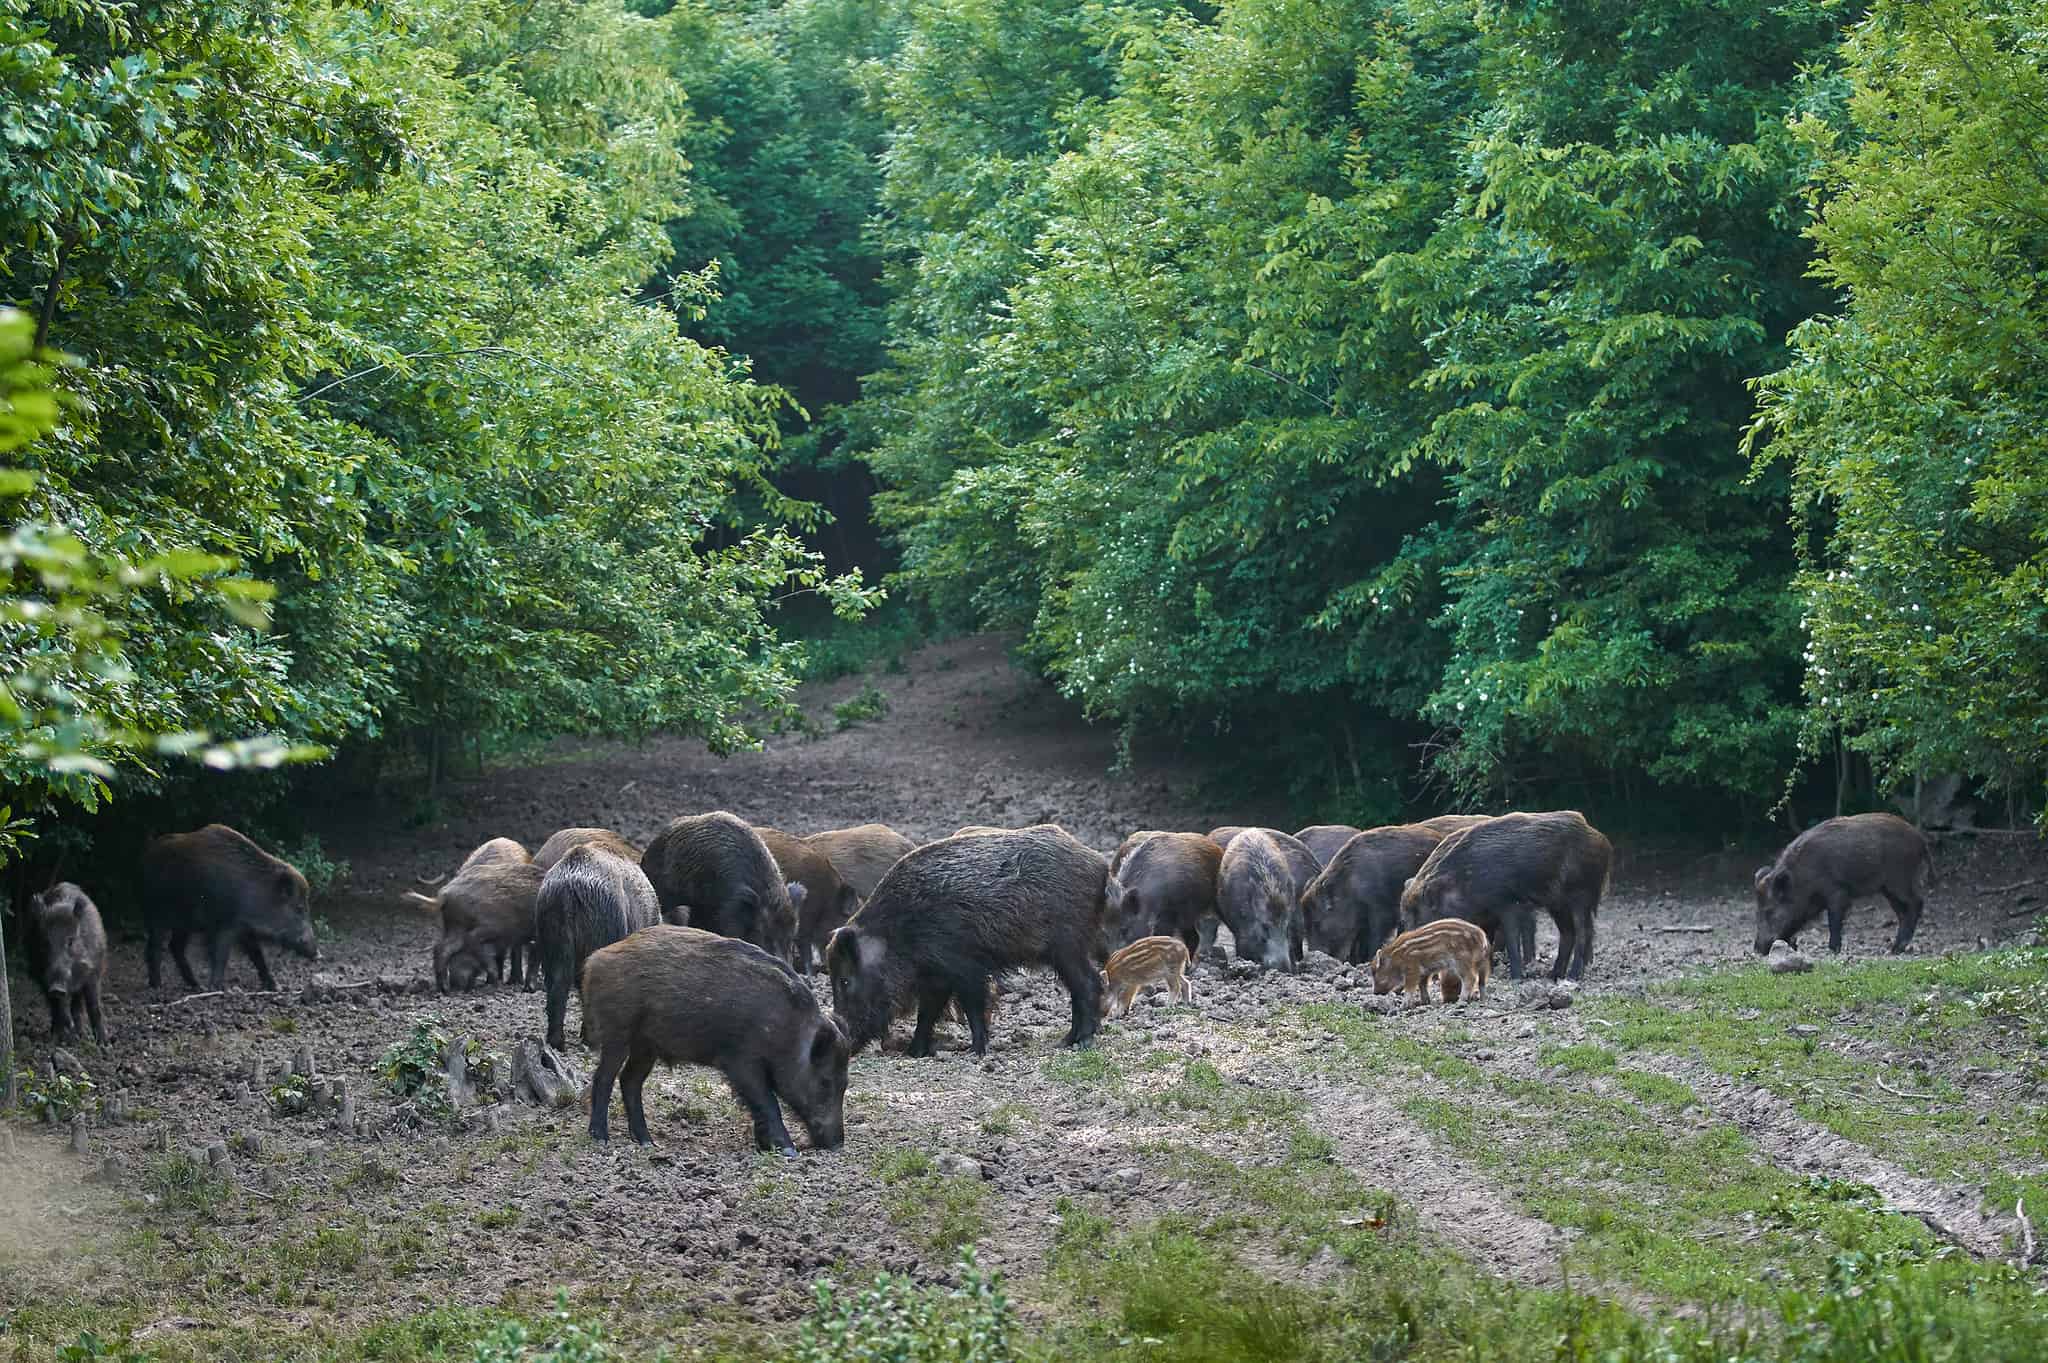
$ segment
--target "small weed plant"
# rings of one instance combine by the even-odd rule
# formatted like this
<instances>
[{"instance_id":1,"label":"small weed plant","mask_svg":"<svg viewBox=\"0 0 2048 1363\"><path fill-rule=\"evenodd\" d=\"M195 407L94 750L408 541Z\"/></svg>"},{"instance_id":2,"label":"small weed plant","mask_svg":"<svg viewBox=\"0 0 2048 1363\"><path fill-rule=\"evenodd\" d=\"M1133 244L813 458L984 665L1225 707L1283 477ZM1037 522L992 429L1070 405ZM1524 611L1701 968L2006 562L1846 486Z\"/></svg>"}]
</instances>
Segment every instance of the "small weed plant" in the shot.
<instances>
[{"instance_id":1,"label":"small weed plant","mask_svg":"<svg viewBox=\"0 0 2048 1363\"><path fill-rule=\"evenodd\" d=\"M328 857L318 837L307 836L295 845L279 849L281 858L297 868L306 879L313 898L320 898L345 884L351 875L351 866L347 860ZM322 941L332 940L332 930L321 931L325 920L316 921L316 937Z\"/></svg>"},{"instance_id":2,"label":"small weed plant","mask_svg":"<svg viewBox=\"0 0 2048 1363\"><path fill-rule=\"evenodd\" d=\"M47 1122L67 1124L76 1116L96 1112L100 1105L95 1085L89 1076L54 1073L43 1076L20 1070L17 1074L17 1089L22 1109L28 1115Z\"/></svg>"},{"instance_id":3,"label":"small weed plant","mask_svg":"<svg viewBox=\"0 0 2048 1363\"><path fill-rule=\"evenodd\" d=\"M871 682L864 685L861 691L854 696L833 706L833 711L836 727L841 730L849 729L863 722L880 718L888 713L890 706L887 695Z\"/></svg>"},{"instance_id":4,"label":"small weed plant","mask_svg":"<svg viewBox=\"0 0 2048 1363\"><path fill-rule=\"evenodd\" d=\"M908 1278L882 1274L866 1289L846 1293L828 1281L818 1285L815 1307L787 1358L789 1363L1009 1363L1017 1357L1013 1342L1018 1329L1014 1314L998 1278L981 1270L970 1250L960 1258L960 1285L950 1290L919 1287Z\"/></svg>"},{"instance_id":5,"label":"small weed plant","mask_svg":"<svg viewBox=\"0 0 2048 1363\"><path fill-rule=\"evenodd\" d=\"M622 1357L612 1348L600 1326L577 1319L570 1309L566 1295L558 1295L555 1312L538 1331L514 1320L496 1327L477 1342L472 1356L475 1363L614 1363Z\"/></svg>"}]
</instances>

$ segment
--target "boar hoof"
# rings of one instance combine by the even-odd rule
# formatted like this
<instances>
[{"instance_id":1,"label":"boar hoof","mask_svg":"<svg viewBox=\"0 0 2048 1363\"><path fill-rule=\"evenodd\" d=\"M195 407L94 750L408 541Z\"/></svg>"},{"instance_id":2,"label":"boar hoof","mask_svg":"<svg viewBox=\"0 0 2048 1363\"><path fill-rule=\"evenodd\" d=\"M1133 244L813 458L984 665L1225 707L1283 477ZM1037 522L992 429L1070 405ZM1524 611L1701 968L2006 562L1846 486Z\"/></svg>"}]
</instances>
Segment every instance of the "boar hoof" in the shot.
<instances>
[{"instance_id":1,"label":"boar hoof","mask_svg":"<svg viewBox=\"0 0 2048 1363\"><path fill-rule=\"evenodd\" d=\"M785 1145L780 1148L780 1153L784 1158L793 1160L799 1158L799 1153L797 1149L794 1145Z\"/></svg>"}]
</instances>

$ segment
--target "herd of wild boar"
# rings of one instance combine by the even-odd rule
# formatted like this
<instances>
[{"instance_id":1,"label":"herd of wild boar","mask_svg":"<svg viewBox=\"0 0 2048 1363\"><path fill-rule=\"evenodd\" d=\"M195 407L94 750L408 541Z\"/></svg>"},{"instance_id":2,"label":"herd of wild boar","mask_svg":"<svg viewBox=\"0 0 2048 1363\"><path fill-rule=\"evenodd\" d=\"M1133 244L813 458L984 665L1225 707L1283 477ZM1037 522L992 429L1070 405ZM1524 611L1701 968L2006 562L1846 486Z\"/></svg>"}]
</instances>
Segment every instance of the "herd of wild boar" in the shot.
<instances>
[{"instance_id":1,"label":"herd of wild boar","mask_svg":"<svg viewBox=\"0 0 2048 1363\"><path fill-rule=\"evenodd\" d=\"M648 1142L642 1087L655 1062L700 1064L720 1070L752 1117L757 1146L796 1155L781 1109L795 1112L818 1149L840 1145L849 1058L914 1013L909 1055L929 1056L940 1015L954 1009L983 1055L999 978L1017 969L1048 968L1071 995L1070 1046L1089 1042L1113 997L1120 1015L1152 984L1191 1004L1190 966L1227 926L1235 955L1258 969L1300 970L1308 948L1370 967L1375 989L1426 1004L1433 978L1446 1002L1482 996L1497 949L1517 980L1535 958L1535 913L1548 914L1559 936L1552 977L1580 979L1592 958L1596 912L1612 872L1612 845L1576 811L1443 816L1399 826L1134 831L1107 857L1050 823L1015 830L971 826L922 847L880 823L797 837L720 811L674 819L642 850L607 828L564 828L532 855L513 839L493 838L415 901L439 914L432 975L443 992L492 982L544 983L547 1044L562 1049L569 993L581 996L581 1040L597 1050L589 1132L607 1140L611 1089L618 1086L633 1139ZM305 877L234 830L218 824L154 840L142 858L148 980L158 986L164 938L186 986L198 988L185 947L200 938L215 991L237 946L272 990L267 944L316 958ZM1825 917L1836 952L1850 903L1881 894L1898 914L1897 951L1910 942L1922 908L1929 849L1914 825L1886 813L1832 818L1802 833L1755 876L1757 952ZM105 1045L99 992L108 946L98 910L80 887L64 882L35 897L29 909L56 1036L69 1038L87 1020ZM832 1011L822 1010L807 978L820 963L830 982Z\"/></svg>"}]
</instances>

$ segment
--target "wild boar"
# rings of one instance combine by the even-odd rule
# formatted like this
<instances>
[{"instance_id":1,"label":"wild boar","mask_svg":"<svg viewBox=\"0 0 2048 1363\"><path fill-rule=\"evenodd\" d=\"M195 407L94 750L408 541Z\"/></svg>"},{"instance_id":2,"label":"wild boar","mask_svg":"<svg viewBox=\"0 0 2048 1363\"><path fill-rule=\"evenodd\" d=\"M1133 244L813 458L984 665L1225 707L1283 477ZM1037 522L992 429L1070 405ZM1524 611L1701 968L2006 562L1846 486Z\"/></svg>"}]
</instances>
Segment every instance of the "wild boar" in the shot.
<instances>
[{"instance_id":1,"label":"wild boar","mask_svg":"<svg viewBox=\"0 0 2048 1363\"><path fill-rule=\"evenodd\" d=\"M310 889L303 875L289 864L265 852L236 830L216 823L191 832L158 837L145 848L142 867L148 979L152 988L160 985L160 957L164 935L169 934L172 958L188 988L199 988L185 954L185 943L193 933L206 938L211 990L222 989L230 950L239 944L255 966L263 988L272 992L278 987L261 947L270 942L312 960L319 956L310 914Z\"/></svg>"},{"instance_id":2,"label":"wild boar","mask_svg":"<svg viewBox=\"0 0 2048 1363\"><path fill-rule=\"evenodd\" d=\"M1306 953L1299 897L1302 881L1297 868L1290 865L1290 855L1267 829L1251 828L1237 833L1222 852L1217 883L1217 906L1220 917L1231 930L1237 956L1267 969L1298 970ZM1312 863L1313 859L1299 843L1289 839L1298 855Z\"/></svg>"},{"instance_id":3,"label":"wild boar","mask_svg":"<svg viewBox=\"0 0 2048 1363\"><path fill-rule=\"evenodd\" d=\"M545 875L574 847L586 845L596 846L637 865L641 856L641 849L635 847L615 831L597 827L573 827L560 830L549 837L532 859Z\"/></svg>"},{"instance_id":4,"label":"wild boar","mask_svg":"<svg viewBox=\"0 0 2048 1363\"><path fill-rule=\"evenodd\" d=\"M656 894L637 862L617 855L600 842L587 842L571 846L541 881L535 910L537 950L546 986L547 1046L564 1050L564 1021L569 993L580 986L582 967L590 954L661 920ZM587 1006L583 1013L582 1040L590 1041L590 1015Z\"/></svg>"},{"instance_id":5,"label":"wild boar","mask_svg":"<svg viewBox=\"0 0 2048 1363\"><path fill-rule=\"evenodd\" d=\"M649 845L640 862L659 896L664 918L674 924L684 920L704 930L754 943L776 957L793 962L798 908L804 889L785 880L766 844L750 826L730 813L718 811L674 819Z\"/></svg>"},{"instance_id":6,"label":"wild boar","mask_svg":"<svg viewBox=\"0 0 2048 1363\"><path fill-rule=\"evenodd\" d=\"M1459 918L1440 919L1403 933L1377 951L1371 964L1375 994L1384 995L1398 986L1409 995L1411 1006L1418 1007L1428 1004L1428 980L1441 976L1445 1003L1456 1002L1460 997L1481 998L1490 972L1491 949L1485 933L1475 925Z\"/></svg>"},{"instance_id":7,"label":"wild boar","mask_svg":"<svg viewBox=\"0 0 2048 1363\"><path fill-rule=\"evenodd\" d=\"M526 944L534 938L536 902L544 874L527 856L521 844L499 837L478 847L432 897L410 890L404 897L439 914L443 931L433 950L433 968L437 989L443 993L487 976L502 980L504 963L509 956L512 979L532 988L532 961L525 958Z\"/></svg>"},{"instance_id":8,"label":"wild boar","mask_svg":"<svg viewBox=\"0 0 2048 1363\"><path fill-rule=\"evenodd\" d=\"M1177 1002L1193 1004L1195 991L1186 977L1191 959L1189 951L1179 939L1168 936L1150 936L1141 938L1111 955L1103 970L1105 988L1114 1000L1112 1017L1122 1017L1128 1014L1140 990L1151 984L1164 984Z\"/></svg>"},{"instance_id":9,"label":"wild boar","mask_svg":"<svg viewBox=\"0 0 2048 1363\"><path fill-rule=\"evenodd\" d=\"M1534 926L1526 922L1535 908L1546 910L1558 927L1560 941L1552 978L1581 978L1591 956L1596 909L1606 889L1612 865L1612 845L1576 811L1504 814L1446 836L1402 891L1401 910L1404 924L1413 928L1439 918L1458 917L1479 925L1492 941L1506 946L1512 979L1521 980L1526 960L1525 943Z\"/></svg>"},{"instance_id":10,"label":"wild boar","mask_svg":"<svg viewBox=\"0 0 2048 1363\"><path fill-rule=\"evenodd\" d=\"M592 1080L590 1134L595 1141L609 1141L608 1117L613 1081L618 1081L633 1140L652 1144L643 1109L643 1084L656 1062L703 1065L719 1070L751 1117L756 1147L795 1158L798 1152L783 1122L780 1104L787 1103L803 1123L816 1150L836 1150L842 1143L850 1045L836 1020L820 1012L813 995L784 962L744 940L659 923L592 953L583 966L582 987L585 1014L600 1055Z\"/></svg>"},{"instance_id":11,"label":"wild boar","mask_svg":"<svg viewBox=\"0 0 2048 1363\"><path fill-rule=\"evenodd\" d=\"M859 898L842 877L828 856L801 838L773 828L756 826L755 830L774 859L782 881L803 886L798 915L793 961L800 973L811 973L815 952L821 952L825 939L859 907Z\"/></svg>"},{"instance_id":12,"label":"wild boar","mask_svg":"<svg viewBox=\"0 0 2048 1363\"><path fill-rule=\"evenodd\" d=\"M1402 890L1442 840L1439 834L1423 825L1393 825L1363 831L1350 839L1303 891L1301 903L1309 946L1339 959L1357 963L1367 961L1397 929Z\"/></svg>"},{"instance_id":13,"label":"wild boar","mask_svg":"<svg viewBox=\"0 0 2048 1363\"><path fill-rule=\"evenodd\" d=\"M51 1014L53 1038L61 1042L81 1034L88 1018L96 1042L103 1047L108 1040L102 1016L100 992L106 972L107 942L102 920L95 904L78 885L62 881L30 899L27 912L32 939L37 945L36 971L46 995Z\"/></svg>"},{"instance_id":14,"label":"wild boar","mask_svg":"<svg viewBox=\"0 0 2048 1363\"><path fill-rule=\"evenodd\" d=\"M1314 857L1319 867L1326 867L1331 859L1348 841L1363 830L1349 825L1330 824L1312 826L1302 829L1293 836L1306 847Z\"/></svg>"},{"instance_id":15,"label":"wild boar","mask_svg":"<svg viewBox=\"0 0 2048 1363\"><path fill-rule=\"evenodd\" d=\"M1846 913L1854 901L1882 895L1895 911L1897 926L1892 952L1902 952L1912 939L1922 912L1931 862L1926 839L1910 822L1891 814L1875 813L1831 818L1806 830L1786 846L1772 865L1756 870L1756 950L1767 955L1774 940L1782 939L1796 946L1796 935L1825 913L1831 951L1840 952Z\"/></svg>"},{"instance_id":16,"label":"wild boar","mask_svg":"<svg viewBox=\"0 0 2048 1363\"><path fill-rule=\"evenodd\" d=\"M863 900L870 896L888 870L917 844L885 824L873 823L809 835L805 841L828 858L845 882L853 888L858 899Z\"/></svg>"},{"instance_id":17,"label":"wild boar","mask_svg":"<svg viewBox=\"0 0 2048 1363\"><path fill-rule=\"evenodd\" d=\"M1121 943L1149 935L1171 935L1182 941L1192 957L1213 941L1217 908L1217 885L1223 850L1207 837L1189 833L1158 833L1147 839L1131 852L1120 871L1115 874L1123 890L1118 937Z\"/></svg>"},{"instance_id":18,"label":"wild boar","mask_svg":"<svg viewBox=\"0 0 2048 1363\"><path fill-rule=\"evenodd\" d=\"M915 999L918 1017L909 1052L913 1057L931 1054L933 1027L950 999L959 1001L976 1055L987 1053L987 981L1008 970L1039 965L1050 967L1071 994L1073 1020L1066 1044L1083 1045L1096 1033L1101 1017L1101 977L1095 965L1104 916L1116 906L1106 859L1054 827L1043 827L949 838L918 848L896 864L855 916L829 939L825 955L836 1007L856 1051L882 1038L897 1012Z\"/></svg>"}]
</instances>

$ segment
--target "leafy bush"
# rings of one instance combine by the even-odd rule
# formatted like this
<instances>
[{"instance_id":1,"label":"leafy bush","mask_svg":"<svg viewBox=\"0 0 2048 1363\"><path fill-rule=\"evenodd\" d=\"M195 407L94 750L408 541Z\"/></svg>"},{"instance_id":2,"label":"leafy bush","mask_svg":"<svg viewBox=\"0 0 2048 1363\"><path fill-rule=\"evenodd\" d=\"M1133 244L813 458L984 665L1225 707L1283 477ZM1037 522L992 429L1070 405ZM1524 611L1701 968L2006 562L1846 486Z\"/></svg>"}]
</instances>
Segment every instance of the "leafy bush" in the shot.
<instances>
[{"instance_id":1,"label":"leafy bush","mask_svg":"<svg viewBox=\"0 0 2048 1363\"><path fill-rule=\"evenodd\" d=\"M306 877L312 895L317 898L341 887L350 878L351 864L345 859L329 858L317 837L308 835L292 846L279 848L277 855L295 867ZM319 934L316 922L316 933L324 942L332 936Z\"/></svg>"},{"instance_id":2,"label":"leafy bush","mask_svg":"<svg viewBox=\"0 0 2048 1363\"><path fill-rule=\"evenodd\" d=\"M844 730L887 714L890 708L887 696L870 681L857 695L835 705L833 709L836 728Z\"/></svg>"},{"instance_id":3,"label":"leafy bush","mask_svg":"<svg viewBox=\"0 0 2048 1363\"><path fill-rule=\"evenodd\" d=\"M620 1357L607 1341L601 1326L581 1321L570 1311L566 1295L558 1295L556 1309L548 1321L536 1331L518 1320L502 1324L477 1341L472 1357L473 1363L612 1363Z\"/></svg>"}]
</instances>

